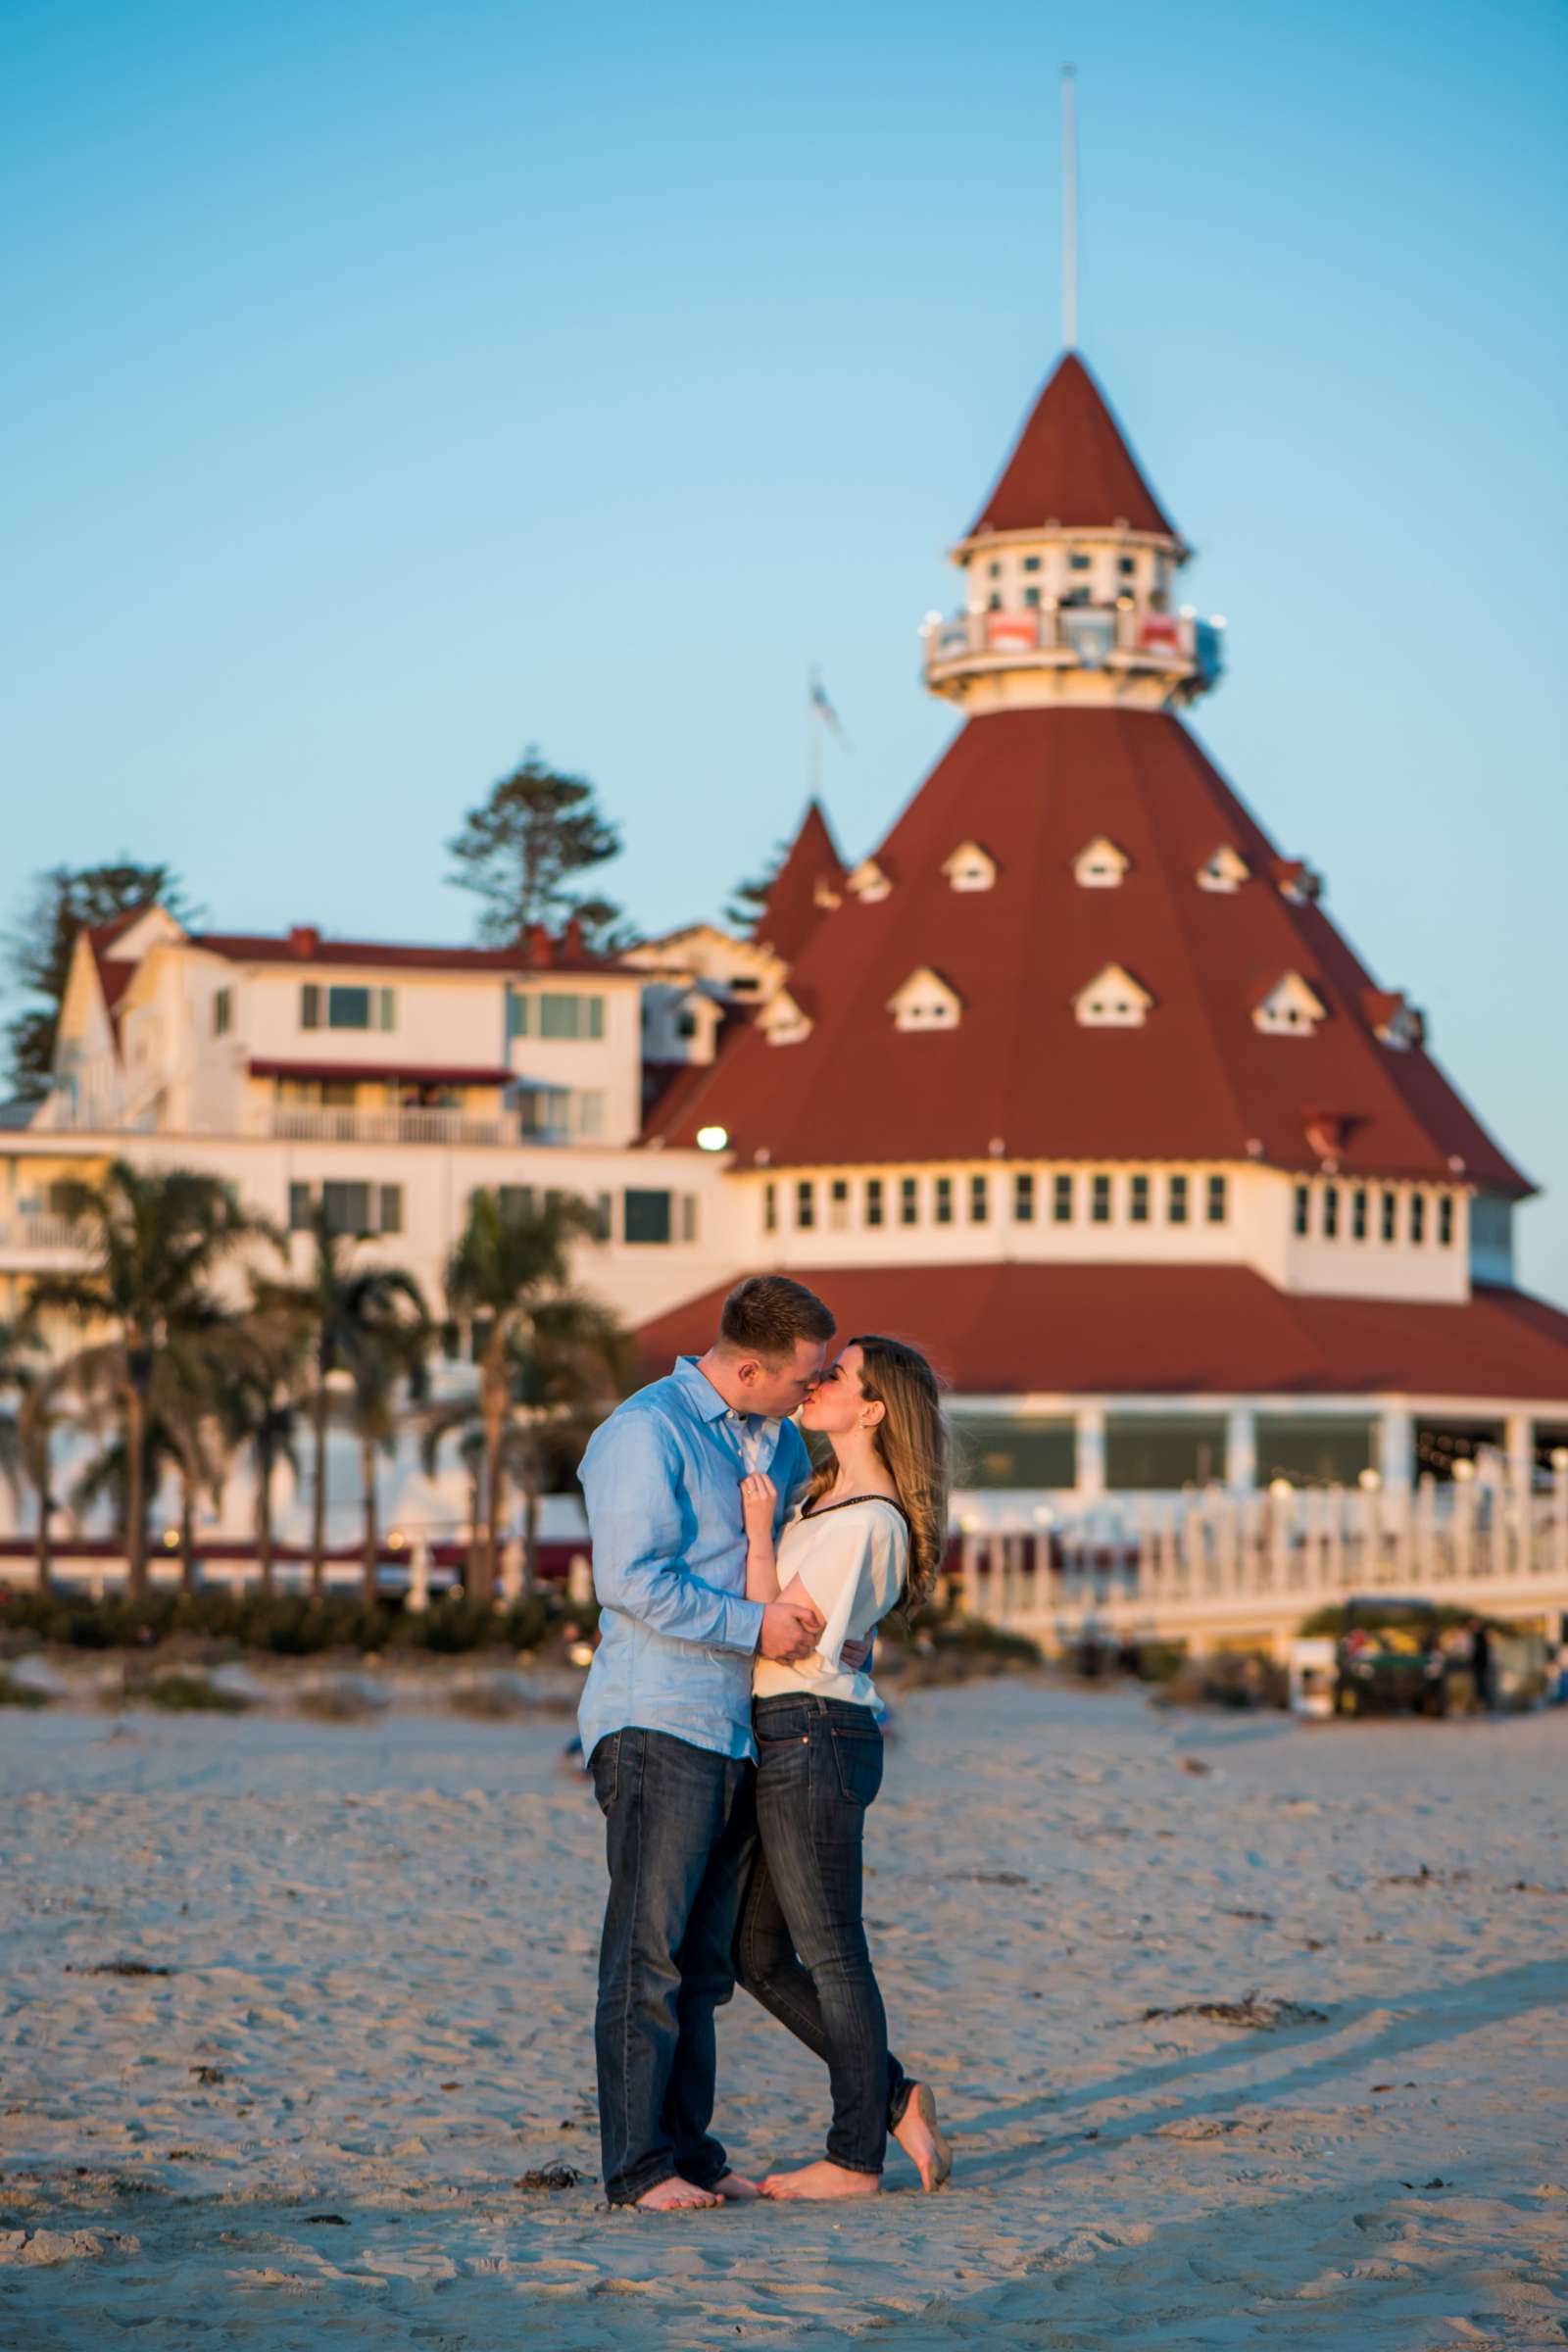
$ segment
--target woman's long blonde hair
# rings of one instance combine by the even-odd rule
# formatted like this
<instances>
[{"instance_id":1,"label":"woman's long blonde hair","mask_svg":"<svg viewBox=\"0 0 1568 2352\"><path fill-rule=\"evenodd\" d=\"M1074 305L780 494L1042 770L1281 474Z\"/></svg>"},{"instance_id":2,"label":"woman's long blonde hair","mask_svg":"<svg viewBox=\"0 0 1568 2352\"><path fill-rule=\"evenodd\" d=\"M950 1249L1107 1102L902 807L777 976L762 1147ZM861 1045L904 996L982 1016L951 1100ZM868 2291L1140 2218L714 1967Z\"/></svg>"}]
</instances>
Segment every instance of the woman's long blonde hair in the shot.
<instances>
[{"instance_id":1,"label":"woman's long blonde hair","mask_svg":"<svg viewBox=\"0 0 1568 2352\"><path fill-rule=\"evenodd\" d=\"M878 1454L892 1479L910 1532L910 1557L906 1589L899 1605L905 1617L911 1618L930 1597L946 1551L950 1468L950 1441L937 1377L925 1357L903 1341L874 1335L859 1335L844 1344L861 1348L860 1387L864 1399L884 1405L884 1416L872 1431ZM836 1457L830 1452L812 1476L806 1498L808 1508L832 1487L838 1474Z\"/></svg>"}]
</instances>

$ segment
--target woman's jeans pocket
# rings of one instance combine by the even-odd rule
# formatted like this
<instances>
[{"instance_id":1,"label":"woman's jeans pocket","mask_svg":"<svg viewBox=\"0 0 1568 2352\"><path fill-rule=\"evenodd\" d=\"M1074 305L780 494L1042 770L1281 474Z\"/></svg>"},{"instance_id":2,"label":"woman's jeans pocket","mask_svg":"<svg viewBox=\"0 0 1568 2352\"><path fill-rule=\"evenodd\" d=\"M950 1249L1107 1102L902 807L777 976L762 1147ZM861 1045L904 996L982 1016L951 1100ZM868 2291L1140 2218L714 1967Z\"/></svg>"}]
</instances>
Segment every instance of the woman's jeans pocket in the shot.
<instances>
[{"instance_id":1,"label":"woman's jeans pocket","mask_svg":"<svg viewBox=\"0 0 1568 2352\"><path fill-rule=\"evenodd\" d=\"M845 1801L862 1809L869 1806L878 1795L883 1776L883 1743L880 1731L873 1723L867 1731L846 1729L834 1723L829 1734L840 1790Z\"/></svg>"}]
</instances>

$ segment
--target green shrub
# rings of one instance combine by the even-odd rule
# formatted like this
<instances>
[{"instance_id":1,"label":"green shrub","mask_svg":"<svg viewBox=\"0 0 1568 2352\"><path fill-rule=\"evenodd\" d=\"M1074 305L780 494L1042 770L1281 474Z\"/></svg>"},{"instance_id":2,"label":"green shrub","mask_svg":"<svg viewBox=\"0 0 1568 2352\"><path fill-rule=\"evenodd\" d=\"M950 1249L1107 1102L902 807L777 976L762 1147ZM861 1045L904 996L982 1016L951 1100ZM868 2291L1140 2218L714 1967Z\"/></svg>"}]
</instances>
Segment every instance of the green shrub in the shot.
<instances>
[{"instance_id":1,"label":"green shrub","mask_svg":"<svg viewBox=\"0 0 1568 2352\"><path fill-rule=\"evenodd\" d=\"M249 1702L238 1693L218 1688L199 1675L170 1673L144 1682L128 1683L123 1688L123 1704L144 1705L170 1712L244 1712Z\"/></svg>"},{"instance_id":2,"label":"green shrub","mask_svg":"<svg viewBox=\"0 0 1568 2352\"><path fill-rule=\"evenodd\" d=\"M26 1709L41 1708L49 1703L50 1693L26 1683L20 1683L4 1672L0 1670L0 1707L9 1706Z\"/></svg>"}]
</instances>

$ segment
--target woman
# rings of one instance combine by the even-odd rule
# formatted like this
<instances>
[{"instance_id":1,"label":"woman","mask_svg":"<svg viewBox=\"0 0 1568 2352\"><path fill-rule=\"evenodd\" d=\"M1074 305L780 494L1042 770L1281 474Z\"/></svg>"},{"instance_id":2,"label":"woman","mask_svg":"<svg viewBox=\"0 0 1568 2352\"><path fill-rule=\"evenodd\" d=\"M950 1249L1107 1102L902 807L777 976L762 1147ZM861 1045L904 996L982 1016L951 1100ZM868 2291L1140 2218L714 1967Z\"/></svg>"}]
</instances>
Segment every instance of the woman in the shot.
<instances>
[{"instance_id":1,"label":"woman","mask_svg":"<svg viewBox=\"0 0 1568 2352\"><path fill-rule=\"evenodd\" d=\"M748 1598L807 1598L827 1621L814 1653L792 1666L760 1659L753 1680L760 1853L743 1905L736 1943L736 1975L749 1991L828 2065L834 2112L824 2160L763 2180L762 2194L780 2198L826 2198L878 2192L889 2128L915 2163L927 2191L942 2186L953 2167L928 2085L911 2082L887 2048L885 2016L860 1919L863 1818L883 1777L876 1691L867 1674L842 1664L842 1645L869 1634L896 1602L911 1614L930 1595L945 1545L948 1448L935 1375L919 1352L893 1339L865 1337L852 1341L804 1401L801 1425L828 1439L831 1450L773 1547L773 1482L760 1473L743 1480Z\"/></svg>"}]
</instances>

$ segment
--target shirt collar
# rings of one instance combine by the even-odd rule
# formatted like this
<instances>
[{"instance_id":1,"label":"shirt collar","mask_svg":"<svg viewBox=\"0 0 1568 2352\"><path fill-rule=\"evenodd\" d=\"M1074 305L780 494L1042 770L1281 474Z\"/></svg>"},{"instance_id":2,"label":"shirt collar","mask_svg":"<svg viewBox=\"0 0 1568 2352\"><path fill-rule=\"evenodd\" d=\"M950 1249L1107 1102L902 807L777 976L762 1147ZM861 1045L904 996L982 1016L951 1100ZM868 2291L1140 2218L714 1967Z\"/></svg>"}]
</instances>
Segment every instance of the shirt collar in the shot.
<instances>
[{"instance_id":1,"label":"shirt collar","mask_svg":"<svg viewBox=\"0 0 1568 2352\"><path fill-rule=\"evenodd\" d=\"M700 1358L693 1355L677 1357L672 1376L681 1382L700 1417L706 1421L714 1421L731 1413L732 1409L713 1385L700 1369Z\"/></svg>"}]
</instances>

